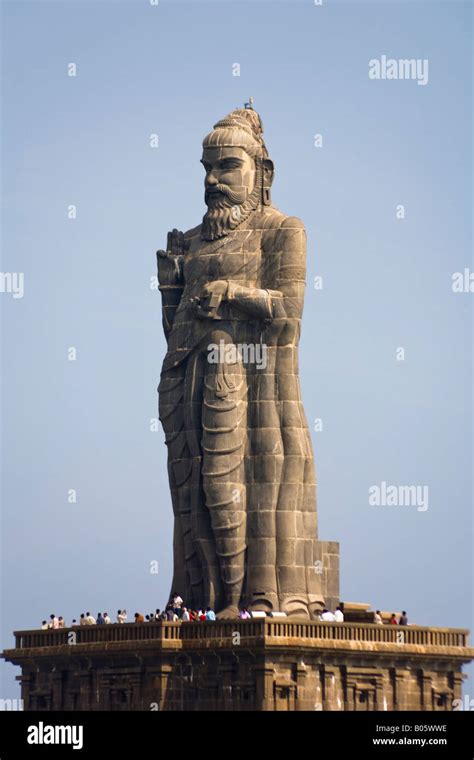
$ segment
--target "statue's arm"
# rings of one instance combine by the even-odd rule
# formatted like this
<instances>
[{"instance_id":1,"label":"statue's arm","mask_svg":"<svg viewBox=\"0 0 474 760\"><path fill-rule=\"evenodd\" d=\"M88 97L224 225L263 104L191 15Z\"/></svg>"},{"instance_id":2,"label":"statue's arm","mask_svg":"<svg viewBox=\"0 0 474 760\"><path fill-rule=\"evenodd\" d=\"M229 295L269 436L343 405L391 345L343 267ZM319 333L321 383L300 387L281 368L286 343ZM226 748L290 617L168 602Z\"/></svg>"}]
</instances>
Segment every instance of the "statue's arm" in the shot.
<instances>
[{"instance_id":1,"label":"statue's arm","mask_svg":"<svg viewBox=\"0 0 474 760\"><path fill-rule=\"evenodd\" d=\"M303 223L297 217L287 217L268 242L268 249L266 253L268 275L267 282L270 287L266 289L249 288L230 281L224 296L227 300L255 317L270 322L275 319L288 318L301 318L303 307L306 267L306 235Z\"/></svg>"},{"instance_id":2,"label":"statue's arm","mask_svg":"<svg viewBox=\"0 0 474 760\"><path fill-rule=\"evenodd\" d=\"M184 287L183 265L185 244L183 233L175 229L168 233L167 251L161 250L157 251L158 281L162 299L162 320L164 333L167 340L171 331L176 311L180 301Z\"/></svg>"},{"instance_id":3,"label":"statue's arm","mask_svg":"<svg viewBox=\"0 0 474 760\"><path fill-rule=\"evenodd\" d=\"M279 292L269 289L252 288L246 287L234 282L229 281L225 296L226 300L235 305L255 318L270 322L273 318L273 302L275 298L282 298Z\"/></svg>"},{"instance_id":4,"label":"statue's arm","mask_svg":"<svg viewBox=\"0 0 474 760\"><path fill-rule=\"evenodd\" d=\"M273 318L273 299L281 297L281 293L271 290L244 286L237 282L229 280L216 280L206 284L199 299L194 299L199 305L198 317L211 316L212 311L209 305L205 306L205 301L212 296L215 300L213 311L217 309L221 301L226 301L244 311L253 318L262 320L266 322L271 322Z\"/></svg>"},{"instance_id":5,"label":"statue's arm","mask_svg":"<svg viewBox=\"0 0 474 760\"><path fill-rule=\"evenodd\" d=\"M306 233L303 222L296 217L288 217L282 222L275 235L274 252L270 253L270 265L271 284L281 295L280 299L274 301L274 318L301 319L303 310L306 274Z\"/></svg>"}]
</instances>

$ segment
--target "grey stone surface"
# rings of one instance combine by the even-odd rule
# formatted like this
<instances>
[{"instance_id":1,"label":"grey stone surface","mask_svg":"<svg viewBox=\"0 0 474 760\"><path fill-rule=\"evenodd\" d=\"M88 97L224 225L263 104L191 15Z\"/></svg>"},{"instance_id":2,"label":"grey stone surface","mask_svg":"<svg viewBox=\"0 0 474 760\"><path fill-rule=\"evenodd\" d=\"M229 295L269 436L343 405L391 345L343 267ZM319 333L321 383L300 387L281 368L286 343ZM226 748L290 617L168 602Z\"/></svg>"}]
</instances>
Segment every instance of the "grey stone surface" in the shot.
<instances>
[{"instance_id":1,"label":"grey stone surface","mask_svg":"<svg viewBox=\"0 0 474 760\"><path fill-rule=\"evenodd\" d=\"M305 285L306 234L302 221L285 215L271 204L270 191L274 170L264 142L261 119L253 108L237 109L215 125L203 143L206 213L201 224L184 233L174 229L168 236L167 249L157 252L164 330L168 344L159 386L159 410L168 449L168 470L174 513L174 572L171 590L177 590L190 606L208 605L218 610L220 618L235 617L240 607L311 617L323 605L328 591L333 601L339 597L336 566L332 579L328 557L333 554L317 543L315 473L311 440L302 403L298 373L298 351ZM315 560L323 559L324 573L315 572Z\"/></svg>"}]
</instances>

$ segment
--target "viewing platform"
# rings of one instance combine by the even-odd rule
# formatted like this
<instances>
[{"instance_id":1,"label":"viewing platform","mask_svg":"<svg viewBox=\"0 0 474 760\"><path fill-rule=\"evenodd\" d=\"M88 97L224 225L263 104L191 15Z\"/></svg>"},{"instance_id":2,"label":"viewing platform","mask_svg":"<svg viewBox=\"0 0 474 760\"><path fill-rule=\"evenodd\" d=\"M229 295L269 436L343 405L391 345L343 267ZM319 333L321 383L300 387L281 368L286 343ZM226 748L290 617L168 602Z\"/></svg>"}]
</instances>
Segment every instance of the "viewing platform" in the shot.
<instances>
[{"instance_id":1,"label":"viewing platform","mask_svg":"<svg viewBox=\"0 0 474 760\"><path fill-rule=\"evenodd\" d=\"M406 626L351 622L324 622L293 618L279 619L264 618L248 620L137 623L81 626L56 630L15 631L15 647L1 653L5 660L21 667L20 680L25 710L394 710L452 710L453 700L462 698L463 666L474 658L474 649L469 646L467 629Z\"/></svg>"},{"instance_id":2,"label":"viewing platform","mask_svg":"<svg viewBox=\"0 0 474 760\"><path fill-rule=\"evenodd\" d=\"M32 630L15 632L15 649L4 651L4 657L18 650L41 649L57 647L132 642L151 642L155 645L169 646L176 648L194 642L201 646L210 641L216 646L228 647L238 632L242 641L254 644L276 645L293 640L304 646L317 646L320 641L337 644L364 645L373 643L445 648L467 648L469 631L461 629L330 622L267 618L252 620L190 622L162 622L138 624L134 623L101 625L86 625L56 630Z\"/></svg>"}]
</instances>

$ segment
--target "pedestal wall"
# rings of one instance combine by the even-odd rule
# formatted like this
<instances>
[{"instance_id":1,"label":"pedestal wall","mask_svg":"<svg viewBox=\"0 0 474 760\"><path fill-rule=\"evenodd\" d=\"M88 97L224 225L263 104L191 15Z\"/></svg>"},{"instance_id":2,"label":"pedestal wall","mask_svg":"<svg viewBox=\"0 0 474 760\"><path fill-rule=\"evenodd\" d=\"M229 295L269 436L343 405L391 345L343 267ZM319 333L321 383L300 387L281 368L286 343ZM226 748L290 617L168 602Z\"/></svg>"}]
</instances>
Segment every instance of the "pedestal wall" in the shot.
<instances>
[{"instance_id":1,"label":"pedestal wall","mask_svg":"<svg viewBox=\"0 0 474 760\"><path fill-rule=\"evenodd\" d=\"M272 710L452 710L453 700L462 698L463 666L474 658L474 650L468 646L467 631L463 629L385 626L372 624L338 623L264 619L260 620L195 623L164 623L90 626L54 631L28 631L16 633L16 647L2 652L4 659L21 667L20 684L25 710Z\"/></svg>"}]
</instances>

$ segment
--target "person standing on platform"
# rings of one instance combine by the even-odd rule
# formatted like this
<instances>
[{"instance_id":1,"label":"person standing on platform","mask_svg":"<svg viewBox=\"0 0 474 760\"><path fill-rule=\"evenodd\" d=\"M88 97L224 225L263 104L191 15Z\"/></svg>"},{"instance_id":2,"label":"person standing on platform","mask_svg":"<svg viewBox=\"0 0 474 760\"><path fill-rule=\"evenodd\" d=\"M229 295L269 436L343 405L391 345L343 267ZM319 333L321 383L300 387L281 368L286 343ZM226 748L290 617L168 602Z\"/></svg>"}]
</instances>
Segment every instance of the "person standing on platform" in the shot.
<instances>
[{"instance_id":1,"label":"person standing on platform","mask_svg":"<svg viewBox=\"0 0 474 760\"><path fill-rule=\"evenodd\" d=\"M340 606L338 606L334 614L335 620L337 622L343 622L344 620L344 615Z\"/></svg>"}]
</instances>

